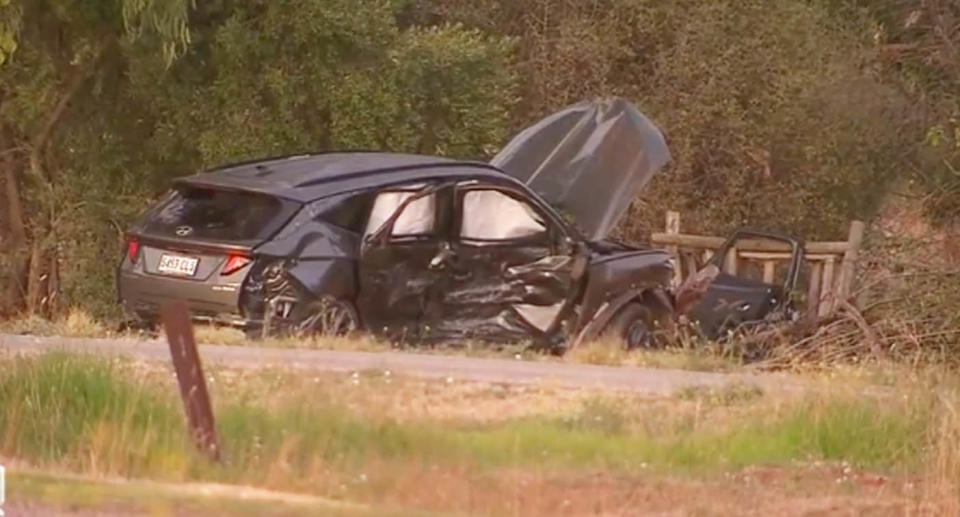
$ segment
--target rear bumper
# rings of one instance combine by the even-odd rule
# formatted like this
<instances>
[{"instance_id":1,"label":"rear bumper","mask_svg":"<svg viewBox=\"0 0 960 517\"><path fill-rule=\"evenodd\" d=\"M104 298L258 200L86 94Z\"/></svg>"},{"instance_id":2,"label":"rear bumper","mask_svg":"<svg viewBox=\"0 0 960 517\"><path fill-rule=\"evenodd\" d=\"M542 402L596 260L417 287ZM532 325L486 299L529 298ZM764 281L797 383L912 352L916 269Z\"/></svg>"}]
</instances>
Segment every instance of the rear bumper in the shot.
<instances>
[{"instance_id":1,"label":"rear bumper","mask_svg":"<svg viewBox=\"0 0 960 517\"><path fill-rule=\"evenodd\" d=\"M247 327L252 324L241 315L239 308L239 297L241 290L241 285L237 283L213 283L147 274L136 270L125 261L118 274L118 290L121 303L125 310L135 314L142 319L154 321L159 319L160 308L169 301L181 300L186 302L192 318L196 321L222 324L239 327Z\"/></svg>"}]
</instances>

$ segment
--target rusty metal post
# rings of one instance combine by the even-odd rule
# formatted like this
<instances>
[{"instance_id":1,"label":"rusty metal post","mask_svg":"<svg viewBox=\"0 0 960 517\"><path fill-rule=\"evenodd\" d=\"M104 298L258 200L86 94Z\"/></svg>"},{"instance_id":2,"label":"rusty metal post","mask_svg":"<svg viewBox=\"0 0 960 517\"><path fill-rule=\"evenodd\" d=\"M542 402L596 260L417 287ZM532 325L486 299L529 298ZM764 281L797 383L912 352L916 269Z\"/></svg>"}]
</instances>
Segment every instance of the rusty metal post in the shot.
<instances>
[{"instance_id":1,"label":"rusty metal post","mask_svg":"<svg viewBox=\"0 0 960 517\"><path fill-rule=\"evenodd\" d=\"M164 305L161 312L163 326L167 337L191 436L200 452L214 461L219 461L220 453L211 403L200 360L186 303L182 301L173 301Z\"/></svg>"}]
</instances>

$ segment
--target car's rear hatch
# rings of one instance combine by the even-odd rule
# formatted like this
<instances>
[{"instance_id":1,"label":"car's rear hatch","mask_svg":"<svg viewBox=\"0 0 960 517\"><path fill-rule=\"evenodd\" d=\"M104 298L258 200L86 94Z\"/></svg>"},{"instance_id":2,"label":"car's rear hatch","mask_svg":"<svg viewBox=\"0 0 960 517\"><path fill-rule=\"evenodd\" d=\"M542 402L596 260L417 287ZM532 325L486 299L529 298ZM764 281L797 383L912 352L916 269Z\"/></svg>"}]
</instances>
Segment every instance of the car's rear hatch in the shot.
<instances>
[{"instance_id":1,"label":"car's rear hatch","mask_svg":"<svg viewBox=\"0 0 960 517\"><path fill-rule=\"evenodd\" d=\"M198 187L180 183L150 209L132 231L142 238L163 245L210 251L249 251L271 237L289 220L299 207L298 203L266 194L217 188Z\"/></svg>"},{"instance_id":2,"label":"car's rear hatch","mask_svg":"<svg viewBox=\"0 0 960 517\"><path fill-rule=\"evenodd\" d=\"M150 209L129 232L130 246L126 260L136 277L120 287L122 296L149 306L155 306L170 298L186 299L195 313L217 314L236 311L241 286L251 267L254 249L277 233L300 207L299 203L260 193L179 184Z\"/></svg>"}]
</instances>

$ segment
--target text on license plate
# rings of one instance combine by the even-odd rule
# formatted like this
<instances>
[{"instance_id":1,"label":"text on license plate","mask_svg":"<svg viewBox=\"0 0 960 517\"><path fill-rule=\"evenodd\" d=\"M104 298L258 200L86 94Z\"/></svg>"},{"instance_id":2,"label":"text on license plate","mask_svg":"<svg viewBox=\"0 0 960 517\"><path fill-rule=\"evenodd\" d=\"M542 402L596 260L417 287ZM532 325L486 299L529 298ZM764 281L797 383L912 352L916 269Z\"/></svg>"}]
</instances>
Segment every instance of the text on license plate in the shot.
<instances>
[{"instance_id":1,"label":"text on license plate","mask_svg":"<svg viewBox=\"0 0 960 517\"><path fill-rule=\"evenodd\" d=\"M196 271L199 259L195 258L176 255L162 254L160 260L158 267L158 272L175 275L188 276L193 276Z\"/></svg>"}]
</instances>

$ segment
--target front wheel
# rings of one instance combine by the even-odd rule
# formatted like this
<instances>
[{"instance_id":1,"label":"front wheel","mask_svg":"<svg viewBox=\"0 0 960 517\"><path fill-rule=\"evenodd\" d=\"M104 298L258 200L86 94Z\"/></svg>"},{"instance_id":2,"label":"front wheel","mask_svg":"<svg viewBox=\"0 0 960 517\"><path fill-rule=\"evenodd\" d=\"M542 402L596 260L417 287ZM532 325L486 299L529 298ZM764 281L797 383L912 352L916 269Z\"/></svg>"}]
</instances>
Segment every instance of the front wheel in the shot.
<instances>
[{"instance_id":1,"label":"front wheel","mask_svg":"<svg viewBox=\"0 0 960 517\"><path fill-rule=\"evenodd\" d=\"M620 309L614 316L609 323L604 334L609 337L621 339L626 349L630 350L644 348L653 348L656 344L651 330L652 320L650 309L638 303L629 303Z\"/></svg>"}]
</instances>

